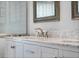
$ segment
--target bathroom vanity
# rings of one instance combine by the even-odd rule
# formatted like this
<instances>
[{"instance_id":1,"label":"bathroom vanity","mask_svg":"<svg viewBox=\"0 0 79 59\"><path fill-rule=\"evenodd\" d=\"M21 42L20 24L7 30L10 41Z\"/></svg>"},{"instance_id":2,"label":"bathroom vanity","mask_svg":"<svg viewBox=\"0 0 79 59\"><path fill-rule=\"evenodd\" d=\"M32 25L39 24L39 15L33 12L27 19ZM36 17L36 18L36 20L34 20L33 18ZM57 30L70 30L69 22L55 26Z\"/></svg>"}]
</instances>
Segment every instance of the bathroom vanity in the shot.
<instances>
[{"instance_id":1,"label":"bathroom vanity","mask_svg":"<svg viewBox=\"0 0 79 59\"><path fill-rule=\"evenodd\" d=\"M6 42L5 57L10 58L79 58L79 40L72 40L71 42L71 39L66 40L68 39L64 40L66 39L51 38L44 38L30 37L8 37L10 38L5 38L7 39Z\"/></svg>"}]
</instances>

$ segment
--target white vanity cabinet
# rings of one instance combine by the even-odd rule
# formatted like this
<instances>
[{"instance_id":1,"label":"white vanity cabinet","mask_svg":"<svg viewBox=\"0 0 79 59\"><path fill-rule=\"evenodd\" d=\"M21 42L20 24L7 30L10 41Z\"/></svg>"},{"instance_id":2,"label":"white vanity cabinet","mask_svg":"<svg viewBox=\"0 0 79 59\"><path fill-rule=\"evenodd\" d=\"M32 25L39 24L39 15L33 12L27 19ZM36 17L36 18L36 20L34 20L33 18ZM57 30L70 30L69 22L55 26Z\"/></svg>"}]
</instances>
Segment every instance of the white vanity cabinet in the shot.
<instances>
[{"instance_id":1,"label":"white vanity cabinet","mask_svg":"<svg viewBox=\"0 0 79 59\"><path fill-rule=\"evenodd\" d=\"M45 58L57 58L58 56L58 49L51 48L43 47L42 48L42 57Z\"/></svg>"},{"instance_id":2,"label":"white vanity cabinet","mask_svg":"<svg viewBox=\"0 0 79 59\"><path fill-rule=\"evenodd\" d=\"M7 45L6 52L7 50L6 56L9 58L79 58L79 47L72 46L74 47L70 46L61 45L57 45L51 44L53 45L36 42L28 41L29 40L23 41L18 41L20 40L13 41L9 40L7 41Z\"/></svg>"},{"instance_id":3,"label":"white vanity cabinet","mask_svg":"<svg viewBox=\"0 0 79 59\"><path fill-rule=\"evenodd\" d=\"M28 44L24 44L24 58L40 58L41 56L41 47L34 45Z\"/></svg>"}]
</instances>

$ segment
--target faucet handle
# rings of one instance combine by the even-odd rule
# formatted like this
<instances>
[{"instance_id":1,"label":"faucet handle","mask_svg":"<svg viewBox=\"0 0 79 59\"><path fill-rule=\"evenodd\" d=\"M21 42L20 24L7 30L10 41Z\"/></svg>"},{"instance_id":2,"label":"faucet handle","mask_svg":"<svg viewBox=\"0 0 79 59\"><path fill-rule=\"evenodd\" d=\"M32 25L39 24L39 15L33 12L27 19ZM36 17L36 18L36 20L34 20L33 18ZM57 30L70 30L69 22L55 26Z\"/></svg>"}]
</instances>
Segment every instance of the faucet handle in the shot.
<instances>
[{"instance_id":1,"label":"faucet handle","mask_svg":"<svg viewBox=\"0 0 79 59\"><path fill-rule=\"evenodd\" d=\"M48 37L48 31L45 32L45 37L49 38Z\"/></svg>"}]
</instances>

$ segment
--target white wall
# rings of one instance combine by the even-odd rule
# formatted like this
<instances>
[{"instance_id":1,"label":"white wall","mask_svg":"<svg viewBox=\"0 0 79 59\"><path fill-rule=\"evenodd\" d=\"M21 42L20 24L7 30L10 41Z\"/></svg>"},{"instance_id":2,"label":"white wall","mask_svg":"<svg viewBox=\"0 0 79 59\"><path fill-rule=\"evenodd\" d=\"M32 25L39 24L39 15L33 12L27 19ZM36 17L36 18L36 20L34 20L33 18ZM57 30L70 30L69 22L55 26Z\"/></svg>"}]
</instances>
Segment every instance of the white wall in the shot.
<instances>
[{"instance_id":1,"label":"white wall","mask_svg":"<svg viewBox=\"0 0 79 59\"><path fill-rule=\"evenodd\" d=\"M74 33L75 31L74 35L75 33L76 35L76 31L79 31L79 20L72 20L72 19L71 15L72 17L71 12L71 1L61 1L60 4L60 21L58 22L52 22L54 21L50 22L46 22L34 23L33 20L33 2L28 2L28 24L29 22L28 27L28 32L30 35L34 35L35 33L35 28L41 27L42 28L45 30L47 30L47 31L52 33L52 32L56 31L60 33L59 34L63 32L64 31L69 30L71 34L73 30ZM68 31L68 33L69 33L69 32ZM65 34L65 33L64 32L64 34Z\"/></svg>"}]
</instances>

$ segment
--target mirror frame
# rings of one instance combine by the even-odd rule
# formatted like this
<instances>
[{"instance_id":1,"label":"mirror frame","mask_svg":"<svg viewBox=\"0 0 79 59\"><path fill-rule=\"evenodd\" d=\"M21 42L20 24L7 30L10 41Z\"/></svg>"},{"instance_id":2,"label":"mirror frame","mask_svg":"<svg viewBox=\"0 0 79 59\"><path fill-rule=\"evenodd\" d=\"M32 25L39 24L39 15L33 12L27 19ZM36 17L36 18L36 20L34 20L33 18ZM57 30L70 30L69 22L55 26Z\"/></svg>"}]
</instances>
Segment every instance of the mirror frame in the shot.
<instances>
[{"instance_id":1,"label":"mirror frame","mask_svg":"<svg viewBox=\"0 0 79 59\"><path fill-rule=\"evenodd\" d=\"M55 16L50 16L44 17L36 18L36 1L34 1L33 4L33 21L36 22L41 22L50 21L54 20L52 21L60 21L60 2L59 1L55 1Z\"/></svg>"},{"instance_id":2,"label":"mirror frame","mask_svg":"<svg viewBox=\"0 0 79 59\"><path fill-rule=\"evenodd\" d=\"M72 19L76 19L79 20L78 9L78 1L72 1Z\"/></svg>"}]
</instances>

